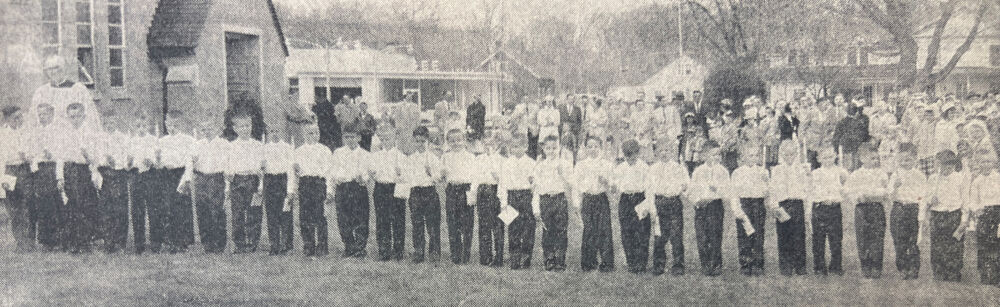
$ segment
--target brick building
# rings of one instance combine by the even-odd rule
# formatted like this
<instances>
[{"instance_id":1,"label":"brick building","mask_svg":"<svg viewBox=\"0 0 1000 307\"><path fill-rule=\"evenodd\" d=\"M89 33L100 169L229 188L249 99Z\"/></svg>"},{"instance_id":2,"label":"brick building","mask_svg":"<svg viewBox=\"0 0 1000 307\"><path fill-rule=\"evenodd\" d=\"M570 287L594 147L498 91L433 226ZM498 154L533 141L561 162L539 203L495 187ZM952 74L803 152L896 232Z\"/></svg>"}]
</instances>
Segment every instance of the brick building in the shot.
<instances>
[{"instance_id":1,"label":"brick building","mask_svg":"<svg viewBox=\"0 0 1000 307\"><path fill-rule=\"evenodd\" d=\"M218 135L222 129L222 116L228 105L238 100L257 102L262 106L270 135L284 135L290 106L287 84L283 75L287 49L273 3L269 0L2 0L4 27L2 34L4 77L26 85L1 97L3 104L28 105L31 91L44 82L40 68L41 60L49 55L58 54L73 61L79 71L78 80L92 89L106 128L135 130L139 127L165 123L169 131L199 129L206 135Z\"/></svg>"}]
</instances>

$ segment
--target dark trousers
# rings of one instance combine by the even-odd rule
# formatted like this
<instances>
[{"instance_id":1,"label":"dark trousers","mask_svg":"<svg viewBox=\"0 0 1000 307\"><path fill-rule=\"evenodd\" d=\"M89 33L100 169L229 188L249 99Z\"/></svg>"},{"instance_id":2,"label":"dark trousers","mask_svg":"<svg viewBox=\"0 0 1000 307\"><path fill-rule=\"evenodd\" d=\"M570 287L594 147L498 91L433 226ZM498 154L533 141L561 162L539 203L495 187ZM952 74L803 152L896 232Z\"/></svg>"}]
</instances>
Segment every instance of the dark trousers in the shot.
<instances>
[{"instance_id":1,"label":"dark trousers","mask_svg":"<svg viewBox=\"0 0 1000 307\"><path fill-rule=\"evenodd\" d=\"M65 210L61 194L58 188L54 162L43 162L39 164L38 171L31 173L31 190L27 198L28 206L35 208L36 212L37 226L37 240L43 247L50 250L59 249L63 247L60 243L64 234L63 211Z\"/></svg>"},{"instance_id":2,"label":"dark trousers","mask_svg":"<svg viewBox=\"0 0 1000 307\"><path fill-rule=\"evenodd\" d=\"M528 147L526 155L533 159L537 159L539 151L538 144L539 138L538 134L529 131L527 134Z\"/></svg>"},{"instance_id":3,"label":"dark trousers","mask_svg":"<svg viewBox=\"0 0 1000 307\"><path fill-rule=\"evenodd\" d=\"M886 224L884 209L882 203L859 203L855 209L855 221L856 237L858 248L860 262L863 276L867 278L880 278L883 265L884 239Z\"/></svg>"},{"instance_id":4,"label":"dark trousers","mask_svg":"<svg viewBox=\"0 0 1000 307\"><path fill-rule=\"evenodd\" d=\"M685 260L684 255L683 229L684 225L683 216L683 205L681 200L678 196L666 197L657 195L655 199L655 203L660 225L661 236L657 237L655 241L653 256L653 270L657 273L662 273L665 269L667 261L666 246L669 242L671 246L672 267L671 268L673 274L679 274L683 273Z\"/></svg>"},{"instance_id":5,"label":"dark trousers","mask_svg":"<svg viewBox=\"0 0 1000 307\"><path fill-rule=\"evenodd\" d=\"M370 207L369 206L367 188L359 183L355 182L340 183L336 188L337 219L341 238L344 245L344 256L362 258L366 256L366 249L369 232Z\"/></svg>"},{"instance_id":6,"label":"dark trousers","mask_svg":"<svg viewBox=\"0 0 1000 307\"><path fill-rule=\"evenodd\" d=\"M184 172L184 168L173 168L162 170L162 185L154 187L163 191L163 199L159 201L162 202L165 214L163 228L165 244L171 252L184 251L194 242L194 216L192 210L192 200L190 194L177 193L176 189Z\"/></svg>"},{"instance_id":7,"label":"dark trousers","mask_svg":"<svg viewBox=\"0 0 1000 307\"><path fill-rule=\"evenodd\" d=\"M479 252L481 265L496 266L503 266L504 257L505 227L503 222L498 216L500 213L500 201L497 194L497 185L480 185L477 194L477 211L479 227Z\"/></svg>"},{"instance_id":8,"label":"dark trousers","mask_svg":"<svg viewBox=\"0 0 1000 307\"><path fill-rule=\"evenodd\" d=\"M519 213L509 226L509 247L512 269L530 268L535 238L536 221L532 212L532 206L531 202L533 196L531 190L508 190L508 204Z\"/></svg>"},{"instance_id":9,"label":"dark trousers","mask_svg":"<svg viewBox=\"0 0 1000 307\"><path fill-rule=\"evenodd\" d=\"M621 229L622 243L629 271L633 273L640 273L645 271L648 260L650 235L650 218L640 219L635 211L635 207L642 203L645 199L644 193L633 193L631 194L622 194L619 203L619 218Z\"/></svg>"},{"instance_id":10,"label":"dark trousers","mask_svg":"<svg viewBox=\"0 0 1000 307\"><path fill-rule=\"evenodd\" d=\"M304 176L299 179L298 191L300 199L300 204L299 217L301 230L300 233L303 239L303 251L306 256L323 255L327 254L328 250L328 230L327 219L325 215L326 189L326 182L324 178L312 176Z\"/></svg>"},{"instance_id":11,"label":"dark trousers","mask_svg":"<svg viewBox=\"0 0 1000 307\"><path fill-rule=\"evenodd\" d=\"M410 204L412 231L414 251L414 262L422 262L425 258L425 250L430 261L434 262L439 261L441 252L440 236L441 232L440 227L441 211L439 195L434 187L413 187L410 192ZM425 247L425 233L427 237L427 242Z\"/></svg>"},{"instance_id":12,"label":"dark trousers","mask_svg":"<svg viewBox=\"0 0 1000 307\"><path fill-rule=\"evenodd\" d=\"M70 252L88 252L97 238L97 225L99 225L98 206L98 193L91 179L91 172L88 164L69 163L65 164L65 189L68 201L65 208L65 219L66 231L65 244Z\"/></svg>"},{"instance_id":13,"label":"dark trousers","mask_svg":"<svg viewBox=\"0 0 1000 307\"><path fill-rule=\"evenodd\" d=\"M375 209L376 231L376 239L378 246L379 260L388 260L392 259L401 260L403 257L405 242L405 200L394 197L394 192L396 187L396 183L376 183L373 194L373 200Z\"/></svg>"},{"instance_id":14,"label":"dark trousers","mask_svg":"<svg viewBox=\"0 0 1000 307\"><path fill-rule=\"evenodd\" d=\"M930 211L931 225L931 255L930 259L935 280L957 282L961 280L961 271L963 267L964 247L964 236L962 240L956 240L952 235L960 225L962 212L959 210L951 212L942 212Z\"/></svg>"},{"instance_id":15,"label":"dark trousers","mask_svg":"<svg viewBox=\"0 0 1000 307\"><path fill-rule=\"evenodd\" d=\"M133 190L132 211L131 211L135 250L137 254L143 253L147 247L153 252L158 252L164 243L165 207L165 189L171 188L166 185L163 176L165 172L161 169L151 169L137 174ZM147 238L147 222L149 235Z\"/></svg>"},{"instance_id":16,"label":"dark trousers","mask_svg":"<svg viewBox=\"0 0 1000 307\"><path fill-rule=\"evenodd\" d=\"M839 275L843 275L842 264L842 243L843 235L842 212L841 203L814 203L812 211L812 246L814 266L814 272L818 274L825 275L831 273ZM830 257L828 266L826 259L826 250L827 242L829 245Z\"/></svg>"},{"instance_id":17,"label":"dark trousers","mask_svg":"<svg viewBox=\"0 0 1000 307\"><path fill-rule=\"evenodd\" d=\"M262 204L253 204L253 195L257 192L259 184L259 176L255 175L235 175L232 180L230 187L232 230L233 241L236 253L247 252L254 252L257 248L261 233L263 211Z\"/></svg>"},{"instance_id":18,"label":"dark trousers","mask_svg":"<svg viewBox=\"0 0 1000 307\"><path fill-rule=\"evenodd\" d=\"M1000 286L1000 238L997 237L998 224L1000 224L1000 205L992 205L984 208L979 218L976 231L977 237L977 267L979 271L982 284Z\"/></svg>"},{"instance_id":19,"label":"dark trousers","mask_svg":"<svg viewBox=\"0 0 1000 307\"><path fill-rule=\"evenodd\" d=\"M467 264L470 258L474 221L474 214L473 207L469 206L467 200L467 192L470 188L470 184L455 184L449 183L446 188L446 215L448 226L449 245L452 262L456 264Z\"/></svg>"},{"instance_id":20,"label":"dark trousers","mask_svg":"<svg viewBox=\"0 0 1000 307\"><path fill-rule=\"evenodd\" d=\"M99 210L101 219L100 227L101 231L100 237L104 239L104 246L107 252L117 252L123 250L126 246L128 234L129 212L129 186L130 182L134 176L134 172L130 170L117 170L103 167L99 169L103 178L103 185L100 192L101 201Z\"/></svg>"},{"instance_id":21,"label":"dark trousers","mask_svg":"<svg viewBox=\"0 0 1000 307\"><path fill-rule=\"evenodd\" d=\"M224 175L220 173L212 174L204 174L198 173L195 180L196 199L199 229L201 241L206 253L220 253L224 251L227 244L226 231L225 210L224 205L225 183Z\"/></svg>"},{"instance_id":22,"label":"dark trousers","mask_svg":"<svg viewBox=\"0 0 1000 307\"><path fill-rule=\"evenodd\" d=\"M17 245L17 249L21 251L30 251L34 249L36 234L36 211L34 205L29 203L30 193L35 192L31 186L31 176L29 166L25 164L6 166L6 174L17 177L17 181L12 191L8 191L6 204L10 217L11 230Z\"/></svg>"},{"instance_id":23,"label":"dark trousers","mask_svg":"<svg viewBox=\"0 0 1000 307\"><path fill-rule=\"evenodd\" d=\"M776 227L779 255L779 266L780 270L783 275L790 275L795 274L802 275L806 273L805 269L806 265L805 232L804 209L802 200L795 199L780 201L779 206L785 210L791 218L783 223L777 223Z\"/></svg>"},{"instance_id":24,"label":"dark trousers","mask_svg":"<svg viewBox=\"0 0 1000 307\"><path fill-rule=\"evenodd\" d=\"M268 174L264 176L264 191L263 191L267 221L268 236L270 244L270 248L269 253L274 254L285 253L289 251L293 248L293 213L290 211L283 211L287 192L287 175L283 174Z\"/></svg>"},{"instance_id":25,"label":"dark trousers","mask_svg":"<svg viewBox=\"0 0 1000 307\"><path fill-rule=\"evenodd\" d=\"M918 234L920 225L918 220L919 206L915 203L905 204L896 202L893 207L890 213L890 232L893 239L896 255L896 267L898 271L902 273L904 279L917 279L920 267L920 251L918 245Z\"/></svg>"},{"instance_id":26,"label":"dark trousers","mask_svg":"<svg viewBox=\"0 0 1000 307\"><path fill-rule=\"evenodd\" d=\"M747 216L747 220L741 221L737 231L740 270L743 275L751 276L762 275L765 261L764 254L764 245L766 210L763 198L740 198L741 208ZM756 231L751 235L747 235L746 228L747 223Z\"/></svg>"},{"instance_id":27,"label":"dark trousers","mask_svg":"<svg viewBox=\"0 0 1000 307\"><path fill-rule=\"evenodd\" d=\"M606 193L596 194L583 194L581 209L581 215L583 227L581 250L581 267L583 271L591 271L598 268L598 258L600 258L600 263L599 267L602 272L609 272L614 270L614 251L612 235L612 229L609 200Z\"/></svg>"},{"instance_id":28,"label":"dark trousers","mask_svg":"<svg viewBox=\"0 0 1000 307\"><path fill-rule=\"evenodd\" d=\"M721 250L724 210L721 198L717 199L695 209L695 228L698 245L698 252L703 274L711 276L719 275L722 264L722 255Z\"/></svg>"},{"instance_id":29,"label":"dark trousers","mask_svg":"<svg viewBox=\"0 0 1000 307\"><path fill-rule=\"evenodd\" d=\"M541 212L541 217L545 226L543 233L542 240L543 255L545 259L545 269L548 271L563 271L566 267L565 261L568 242L568 202L564 193L553 195L541 195L539 201Z\"/></svg>"}]
</instances>

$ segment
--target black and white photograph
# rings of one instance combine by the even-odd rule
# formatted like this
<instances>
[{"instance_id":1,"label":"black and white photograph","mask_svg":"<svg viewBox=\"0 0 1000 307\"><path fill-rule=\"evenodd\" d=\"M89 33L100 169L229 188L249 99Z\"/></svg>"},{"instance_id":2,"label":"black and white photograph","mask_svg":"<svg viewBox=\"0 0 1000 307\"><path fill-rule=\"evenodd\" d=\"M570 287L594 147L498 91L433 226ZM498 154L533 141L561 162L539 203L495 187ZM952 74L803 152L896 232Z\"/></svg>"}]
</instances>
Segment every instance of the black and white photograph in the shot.
<instances>
[{"instance_id":1,"label":"black and white photograph","mask_svg":"<svg viewBox=\"0 0 1000 307\"><path fill-rule=\"evenodd\" d=\"M996 306L1000 299L1000 0L0 0L0 306L949 306Z\"/></svg>"}]
</instances>

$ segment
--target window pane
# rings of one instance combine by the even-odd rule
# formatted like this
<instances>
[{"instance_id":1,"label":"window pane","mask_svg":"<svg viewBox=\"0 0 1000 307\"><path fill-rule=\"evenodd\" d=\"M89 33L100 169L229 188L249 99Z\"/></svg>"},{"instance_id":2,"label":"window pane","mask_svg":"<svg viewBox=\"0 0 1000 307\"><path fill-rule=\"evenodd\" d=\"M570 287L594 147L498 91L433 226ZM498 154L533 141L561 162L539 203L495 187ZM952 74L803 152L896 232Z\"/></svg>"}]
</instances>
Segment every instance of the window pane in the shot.
<instances>
[{"instance_id":1,"label":"window pane","mask_svg":"<svg viewBox=\"0 0 1000 307\"><path fill-rule=\"evenodd\" d=\"M80 81L85 83L89 83L93 82L92 76L92 72L95 71L94 62L94 56L92 48L77 48L77 59L80 65L79 74L80 72Z\"/></svg>"},{"instance_id":2,"label":"window pane","mask_svg":"<svg viewBox=\"0 0 1000 307\"><path fill-rule=\"evenodd\" d=\"M110 70L110 85L114 87L120 87L124 85L124 73L123 69L119 68L114 68Z\"/></svg>"},{"instance_id":3,"label":"window pane","mask_svg":"<svg viewBox=\"0 0 1000 307\"><path fill-rule=\"evenodd\" d=\"M289 85L292 86L298 86L299 84L299 79L297 78L289 78Z\"/></svg>"},{"instance_id":4,"label":"window pane","mask_svg":"<svg viewBox=\"0 0 1000 307\"><path fill-rule=\"evenodd\" d=\"M58 0L41 0L41 4L42 20L45 21L54 21L58 20Z\"/></svg>"},{"instance_id":5,"label":"window pane","mask_svg":"<svg viewBox=\"0 0 1000 307\"><path fill-rule=\"evenodd\" d=\"M54 23L46 23L42 25L43 29L44 41L47 44L59 44L59 29L58 24Z\"/></svg>"},{"instance_id":6,"label":"window pane","mask_svg":"<svg viewBox=\"0 0 1000 307\"><path fill-rule=\"evenodd\" d=\"M120 27L109 27L109 44L111 45L118 46L122 45L122 31Z\"/></svg>"},{"instance_id":7,"label":"window pane","mask_svg":"<svg viewBox=\"0 0 1000 307\"><path fill-rule=\"evenodd\" d=\"M121 11L121 6L115 5L109 5L108 10L108 20L109 24L121 24L121 18L122 20Z\"/></svg>"},{"instance_id":8,"label":"window pane","mask_svg":"<svg viewBox=\"0 0 1000 307\"><path fill-rule=\"evenodd\" d=\"M76 2L76 22L89 23L91 22L90 14L91 16L90 9L90 2Z\"/></svg>"},{"instance_id":9,"label":"window pane","mask_svg":"<svg viewBox=\"0 0 1000 307\"><path fill-rule=\"evenodd\" d=\"M81 45L91 45L91 29L90 25L77 25L77 43Z\"/></svg>"},{"instance_id":10,"label":"window pane","mask_svg":"<svg viewBox=\"0 0 1000 307\"><path fill-rule=\"evenodd\" d=\"M109 65L113 67L119 67L123 66L123 62L122 49L110 49Z\"/></svg>"}]
</instances>

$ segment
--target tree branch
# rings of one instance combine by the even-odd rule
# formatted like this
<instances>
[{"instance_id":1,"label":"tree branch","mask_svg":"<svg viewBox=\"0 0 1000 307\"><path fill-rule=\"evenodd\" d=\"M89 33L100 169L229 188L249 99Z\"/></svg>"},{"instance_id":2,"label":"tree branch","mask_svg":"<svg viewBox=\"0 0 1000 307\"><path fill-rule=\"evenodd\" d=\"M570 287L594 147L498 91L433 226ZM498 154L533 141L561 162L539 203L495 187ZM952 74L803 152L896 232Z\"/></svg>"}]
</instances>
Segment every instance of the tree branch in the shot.
<instances>
[{"instance_id":1,"label":"tree branch","mask_svg":"<svg viewBox=\"0 0 1000 307\"><path fill-rule=\"evenodd\" d=\"M928 77L930 84L935 84L944 80L957 65L963 55L970 49L972 44L978 35L980 25L988 7L986 2L982 1L978 10L973 27L971 29L962 45L960 45L949 61L942 70Z\"/></svg>"},{"instance_id":2,"label":"tree branch","mask_svg":"<svg viewBox=\"0 0 1000 307\"><path fill-rule=\"evenodd\" d=\"M953 14L955 6L955 0L951 0L941 4L941 14L940 18L936 24L930 41L927 47L928 54L922 69L920 73L924 76L930 75L937 64L940 50L941 41L943 33Z\"/></svg>"}]
</instances>

